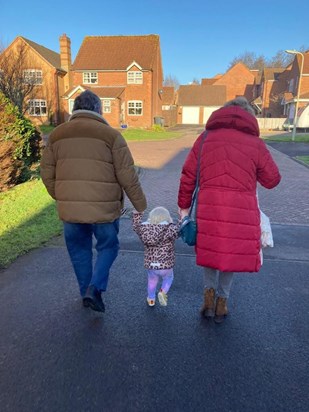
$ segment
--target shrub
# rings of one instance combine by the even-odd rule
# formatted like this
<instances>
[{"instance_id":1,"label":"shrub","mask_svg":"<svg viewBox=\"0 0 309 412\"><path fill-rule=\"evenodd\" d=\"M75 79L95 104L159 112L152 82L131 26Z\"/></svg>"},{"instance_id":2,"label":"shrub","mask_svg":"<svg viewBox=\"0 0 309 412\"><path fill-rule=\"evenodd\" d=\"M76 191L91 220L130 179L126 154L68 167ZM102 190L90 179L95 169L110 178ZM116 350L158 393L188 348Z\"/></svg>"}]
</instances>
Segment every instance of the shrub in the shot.
<instances>
[{"instance_id":1,"label":"shrub","mask_svg":"<svg viewBox=\"0 0 309 412\"><path fill-rule=\"evenodd\" d=\"M152 131L159 132L164 132L166 131L163 126L157 124L153 124L155 125L152 125Z\"/></svg>"},{"instance_id":2,"label":"shrub","mask_svg":"<svg viewBox=\"0 0 309 412\"><path fill-rule=\"evenodd\" d=\"M0 92L0 160L1 164L0 177L0 191L3 191L11 187L28 180L33 176L33 166L40 160L41 144L41 136L32 123L21 114L16 106L15 106Z\"/></svg>"}]
</instances>

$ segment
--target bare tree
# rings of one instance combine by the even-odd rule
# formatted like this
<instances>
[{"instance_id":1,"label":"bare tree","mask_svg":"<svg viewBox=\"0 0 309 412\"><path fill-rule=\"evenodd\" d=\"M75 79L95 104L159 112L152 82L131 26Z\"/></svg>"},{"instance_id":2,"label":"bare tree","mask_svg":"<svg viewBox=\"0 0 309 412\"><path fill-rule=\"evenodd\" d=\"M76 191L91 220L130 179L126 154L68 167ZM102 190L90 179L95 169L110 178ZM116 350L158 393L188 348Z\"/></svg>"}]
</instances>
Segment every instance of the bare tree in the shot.
<instances>
[{"instance_id":1,"label":"bare tree","mask_svg":"<svg viewBox=\"0 0 309 412\"><path fill-rule=\"evenodd\" d=\"M268 60L268 67L272 67L281 68L287 67L293 60L294 56L285 52L284 50L279 50L275 55L275 56Z\"/></svg>"},{"instance_id":2,"label":"bare tree","mask_svg":"<svg viewBox=\"0 0 309 412\"><path fill-rule=\"evenodd\" d=\"M192 81L192 85L200 85L200 82L195 76Z\"/></svg>"},{"instance_id":3,"label":"bare tree","mask_svg":"<svg viewBox=\"0 0 309 412\"><path fill-rule=\"evenodd\" d=\"M294 56L285 52L284 50L280 50L272 57L267 59L262 55L258 56L253 52L249 52L247 51L235 58L230 62L229 69L237 63L241 62L245 64L249 69L255 69L262 70L266 67L270 67L283 68L287 67L293 60ZM297 49L302 52L306 51L306 46L302 46Z\"/></svg>"},{"instance_id":4,"label":"bare tree","mask_svg":"<svg viewBox=\"0 0 309 412\"><path fill-rule=\"evenodd\" d=\"M37 81L36 77L29 76L25 70L27 67L27 46L23 43L18 46L16 50L4 50L0 55L0 90L12 103L18 107L20 113L24 113L27 109L25 102L26 97L31 96Z\"/></svg>"},{"instance_id":5,"label":"bare tree","mask_svg":"<svg viewBox=\"0 0 309 412\"><path fill-rule=\"evenodd\" d=\"M240 62L244 63L249 69L255 69L262 70L266 65L266 60L264 56L262 55L258 56L253 52L251 52L247 51L237 57L234 58L230 63L229 68Z\"/></svg>"},{"instance_id":6,"label":"bare tree","mask_svg":"<svg viewBox=\"0 0 309 412\"><path fill-rule=\"evenodd\" d=\"M170 74L166 76L164 80L164 86L173 86L175 89L176 91L179 87L179 83L180 84L177 78L174 76Z\"/></svg>"}]
</instances>

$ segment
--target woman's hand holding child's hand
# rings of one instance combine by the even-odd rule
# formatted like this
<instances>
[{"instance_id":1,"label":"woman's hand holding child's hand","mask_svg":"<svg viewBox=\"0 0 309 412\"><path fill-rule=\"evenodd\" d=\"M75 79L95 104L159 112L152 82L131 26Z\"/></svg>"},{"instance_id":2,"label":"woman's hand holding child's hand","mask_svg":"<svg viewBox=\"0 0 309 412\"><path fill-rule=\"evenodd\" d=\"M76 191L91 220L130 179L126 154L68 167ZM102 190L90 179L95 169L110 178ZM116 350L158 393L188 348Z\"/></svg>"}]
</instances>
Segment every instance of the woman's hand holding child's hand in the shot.
<instances>
[{"instance_id":1,"label":"woman's hand holding child's hand","mask_svg":"<svg viewBox=\"0 0 309 412\"><path fill-rule=\"evenodd\" d=\"M185 216L188 216L189 214L189 207L188 209L184 209L178 208L178 213L181 221Z\"/></svg>"}]
</instances>

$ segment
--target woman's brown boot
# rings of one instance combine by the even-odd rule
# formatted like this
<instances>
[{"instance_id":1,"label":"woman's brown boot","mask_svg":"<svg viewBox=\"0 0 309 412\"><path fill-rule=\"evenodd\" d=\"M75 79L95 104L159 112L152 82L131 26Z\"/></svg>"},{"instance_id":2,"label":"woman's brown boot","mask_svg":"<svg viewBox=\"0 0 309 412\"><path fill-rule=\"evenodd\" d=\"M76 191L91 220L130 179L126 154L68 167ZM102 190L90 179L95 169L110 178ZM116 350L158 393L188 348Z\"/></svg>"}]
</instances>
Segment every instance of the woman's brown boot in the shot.
<instances>
[{"instance_id":1,"label":"woman's brown boot","mask_svg":"<svg viewBox=\"0 0 309 412\"><path fill-rule=\"evenodd\" d=\"M214 317L215 313L215 290L212 288L208 289L205 289L204 292L204 302L202 307L200 311L203 317L204 316L206 318Z\"/></svg>"},{"instance_id":2,"label":"woman's brown boot","mask_svg":"<svg viewBox=\"0 0 309 412\"><path fill-rule=\"evenodd\" d=\"M216 303L215 314L214 321L217 323L222 323L226 317L228 313L227 304L227 299L222 297L218 297Z\"/></svg>"}]
</instances>

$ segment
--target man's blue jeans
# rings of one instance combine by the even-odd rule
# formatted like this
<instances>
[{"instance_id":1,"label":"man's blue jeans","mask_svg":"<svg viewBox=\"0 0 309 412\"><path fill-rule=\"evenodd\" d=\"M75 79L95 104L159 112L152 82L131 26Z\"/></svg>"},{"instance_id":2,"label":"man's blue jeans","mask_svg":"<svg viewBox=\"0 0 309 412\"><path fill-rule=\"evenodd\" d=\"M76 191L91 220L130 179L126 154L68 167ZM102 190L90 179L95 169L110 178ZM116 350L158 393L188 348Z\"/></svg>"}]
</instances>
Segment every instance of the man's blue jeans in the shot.
<instances>
[{"instance_id":1,"label":"man's blue jeans","mask_svg":"<svg viewBox=\"0 0 309 412\"><path fill-rule=\"evenodd\" d=\"M84 296L89 285L94 285L100 291L106 291L110 269L114 261L118 254L119 246L118 236L119 228L119 218L111 223L84 224L78 223L72 223L64 222L64 235L67 247L71 260L79 285L81 297ZM93 261L92 240L94 234L97 242L95 246L97 253L97 257L93 268Z\"/></svg>"}]
</instances>

